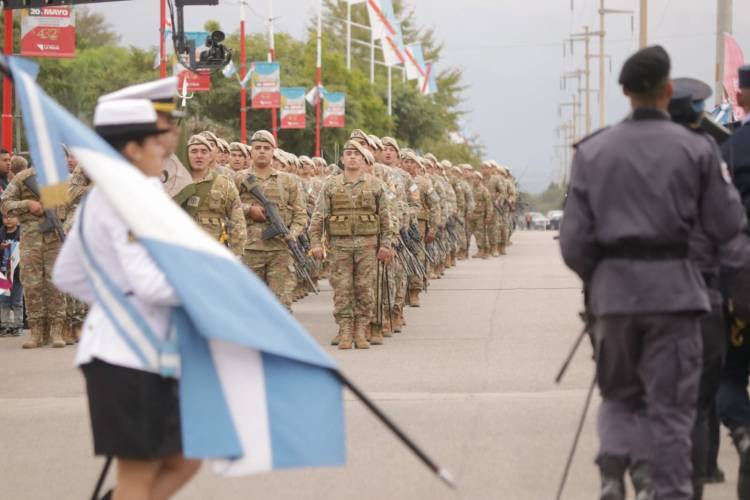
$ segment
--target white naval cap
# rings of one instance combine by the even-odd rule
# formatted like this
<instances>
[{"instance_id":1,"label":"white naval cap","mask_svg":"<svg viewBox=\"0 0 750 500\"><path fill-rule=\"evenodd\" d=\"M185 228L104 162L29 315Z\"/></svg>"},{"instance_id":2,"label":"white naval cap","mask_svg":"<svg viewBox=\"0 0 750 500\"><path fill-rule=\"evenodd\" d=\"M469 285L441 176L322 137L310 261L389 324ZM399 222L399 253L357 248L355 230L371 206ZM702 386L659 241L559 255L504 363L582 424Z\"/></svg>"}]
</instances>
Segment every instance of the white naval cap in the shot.
<instances>
[{"instance_id":1,"label":"white naval cap","mask_svg":"<svg viewBox=\"0 0 750 500\"><path fill-rule=\"evenodd\" d=\"M111 93L100 96L98 100L99 103L115 100L130 99L145 99L150 101L156 111L175 114L182 114L177 109L175 98L177 89L177 76L142 83L129 86Z\"/></svg>"},{"instance_id":2,"label":"white naval cap","mask_svg":"<svg viewBox=\"0 0 750 500\"><path fill-rule=\"evenodd\" d=\"M102 102L96 106L93 123L96 132L106 139L121 137L137 137L155 134L162 132L157 126L157 114L150 100L144 99L122 99Z\"/></svg>"}]
</instances>

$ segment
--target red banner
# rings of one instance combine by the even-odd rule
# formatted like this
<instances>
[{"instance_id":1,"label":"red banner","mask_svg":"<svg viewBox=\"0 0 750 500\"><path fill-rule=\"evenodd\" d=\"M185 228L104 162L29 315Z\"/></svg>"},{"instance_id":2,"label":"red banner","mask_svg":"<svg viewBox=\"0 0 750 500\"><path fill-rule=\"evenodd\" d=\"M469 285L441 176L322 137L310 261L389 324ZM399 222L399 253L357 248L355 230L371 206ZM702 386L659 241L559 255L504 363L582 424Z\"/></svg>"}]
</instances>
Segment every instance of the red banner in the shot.
<instances>
[{"instance_id":1,"label":"red banner","mask_svg":"<svg viewBox=\"0 0 750 500\"><path fill-rule=\"evenodd\" d=\"M76 43L75 15L72 6L50 6L25 9L21 10L21 24L22 28L21 47L21 54L25 56L67 58L75 57Z\"/></svg>"},{"instance_id":2,"label":"red banner","mask_svg":"<svg viewBox=\"0 0 750 500\"><path fill-rule=\"evenodd\" d=\"M746 113L744 109L739 105L737 98L737 94L739 90L739 68L744 65L744 57L742 49L731 35L725 33L725 59L723 81L724 90L728 101L732 104L733 113L735 120L742 120Z\"/></svg>"},{"instance_id":3,"label":"red banner","mask_svg":"<svg viewBox=\"0 0 750 500\"><path fill-rule=\"evenodd\" d=\"M187 78L187 92L206 91L211 91L211 75L208 73L194 73L188 70L184 70L178 73L178 92L182 93L185 78Z\"/></svg>"}]
</instances>

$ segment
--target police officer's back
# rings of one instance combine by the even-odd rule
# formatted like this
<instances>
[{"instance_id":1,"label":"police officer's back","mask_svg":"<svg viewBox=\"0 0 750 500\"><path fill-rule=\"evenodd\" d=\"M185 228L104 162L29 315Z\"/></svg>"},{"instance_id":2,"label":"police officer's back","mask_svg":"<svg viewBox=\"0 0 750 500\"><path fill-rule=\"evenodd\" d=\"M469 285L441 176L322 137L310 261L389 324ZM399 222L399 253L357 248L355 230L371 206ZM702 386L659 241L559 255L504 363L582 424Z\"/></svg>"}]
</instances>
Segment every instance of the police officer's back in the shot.
<instances>
[{"instance_id":1,"label":"police officer's back","mask_svg":"<svg viewBox=\"0 0 750 500\"><path fill-rule=\"evenodd\" d=\"M587 284L590 310L594 317L598 384L603 398L599 416L600 446L597 461L602 477L602 498L624 499L624 471L629 468L637 494L653 487L658 498L692 499L691 456L690 434L694 420L702 357L699 314L710 310L707 292L698 267L688 258L689 240L695 224L700 223L710 241L720 246L739 234L746 222L736 191L722 174L718 151L713 140L670 121L667 109L672 92L669 55L660 47L650 47L638 52L625 63L619 80L634 110L626 120L587 139L577 146L560 240L564 260Z\"/></svg>"}]
</instances>

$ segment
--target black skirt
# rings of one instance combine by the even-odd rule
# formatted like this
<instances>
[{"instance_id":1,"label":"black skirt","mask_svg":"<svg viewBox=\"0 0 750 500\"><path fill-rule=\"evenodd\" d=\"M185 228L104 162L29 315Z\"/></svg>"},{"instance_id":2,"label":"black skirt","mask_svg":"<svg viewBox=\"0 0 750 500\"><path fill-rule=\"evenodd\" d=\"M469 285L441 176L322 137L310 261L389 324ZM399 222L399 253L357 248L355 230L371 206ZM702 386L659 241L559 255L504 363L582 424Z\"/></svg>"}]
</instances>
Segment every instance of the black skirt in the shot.
<instances>
[{"instance_id":1,"label":"black skirt","mask_svg":"<svg viewBox=\"0 0 750 500\"><path fill-rule=\"evenodd\" d=\"M173 378L164 378L157 374L110 364L95 358L92 362L81 366L86 382L90 415L93 433L95 454L132 459L155 459L178 453L182 451L178 387L178 381Z\"/></svg>"}]
</instances>

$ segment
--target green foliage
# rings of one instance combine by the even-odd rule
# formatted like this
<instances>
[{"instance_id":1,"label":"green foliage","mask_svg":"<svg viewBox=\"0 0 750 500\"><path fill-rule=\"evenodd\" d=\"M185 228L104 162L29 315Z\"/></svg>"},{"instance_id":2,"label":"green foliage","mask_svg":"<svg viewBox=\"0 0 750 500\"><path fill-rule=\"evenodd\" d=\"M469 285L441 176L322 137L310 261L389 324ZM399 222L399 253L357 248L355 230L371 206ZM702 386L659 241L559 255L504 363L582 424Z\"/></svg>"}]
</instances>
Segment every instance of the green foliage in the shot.
<instances>
[{"instance_id":1,"label":"green foliage","mask_svg":"<svg viewBox=\"0 0 750 500\"><path fill-rule=\"evenodd\" d=\"M551 210L561 210L566 192L565 187L555 183L551 183L544 192L538 194L522 193L522 198L528 205L525 211L537 211L545 214Z\"/></svg>"}]
</instances>

